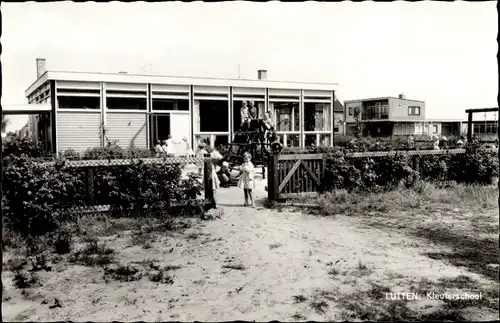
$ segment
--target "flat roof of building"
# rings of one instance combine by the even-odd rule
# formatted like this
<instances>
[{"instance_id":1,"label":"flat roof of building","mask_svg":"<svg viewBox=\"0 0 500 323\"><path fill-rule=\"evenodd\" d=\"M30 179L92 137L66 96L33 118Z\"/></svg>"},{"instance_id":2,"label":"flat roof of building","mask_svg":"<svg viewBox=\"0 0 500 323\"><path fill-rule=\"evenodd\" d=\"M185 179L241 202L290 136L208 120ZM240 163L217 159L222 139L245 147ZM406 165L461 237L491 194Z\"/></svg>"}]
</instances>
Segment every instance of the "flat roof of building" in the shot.
<instances>
[{"instance_id":1,"label":"flat roof of building","mask_svg":"<svg viewBox=\"0 0 500 323\"><path fill-rule=\"evenodd\" d=\"M380 100L393 99L409 101L425 103L425 101L419 100L410 99L406 98L402 98L390 96L387 96L383 97L369 98L353 100L347 100L343 102L346 103L358 102L373 101Z\"/></svg>"},{"instance_id":2,"label":"flat roof of building","mask_svg":"<svg viewBox=\"0 0 500 323\"><path fill-rule=\"evenodd\" d=\"M100 73L64 71L46 71L25 91L26 97L48 80L98 82L128 83L145 83L160 84L183 85L216 86L229 86L242 87L265 88L288 89L319 90L325 90L332 91L336 90L338 83L302 82L268 80L240 79L204 77L152 75L129 73Z\"/></svg>"},{"instance_id":3,"label":"flat roof of building","mask_svg":"<svg viewBox=\"0 0 500 323\"><path fill-rule=\"evenodd\" d=\"M33 114L53 111L52 110L51 104L19 104L15 105L3 105L2 108L2 113L8 115L8 114L12 115Z\"/></svg>"}]
</instances>

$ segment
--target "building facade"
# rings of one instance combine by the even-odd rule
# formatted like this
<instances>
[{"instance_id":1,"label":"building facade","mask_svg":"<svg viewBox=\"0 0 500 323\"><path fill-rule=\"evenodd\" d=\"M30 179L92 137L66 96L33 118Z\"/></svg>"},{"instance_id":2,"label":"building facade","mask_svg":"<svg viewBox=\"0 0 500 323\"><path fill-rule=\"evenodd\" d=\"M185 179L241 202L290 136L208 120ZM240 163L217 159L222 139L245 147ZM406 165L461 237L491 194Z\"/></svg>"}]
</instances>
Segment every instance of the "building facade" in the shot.
<instances>
[{"instance_id":1,"label":"building facade","mask_svg":"<svg viewBox=\"0 0 500 323\"><path fill-rule=\"evenodd\" d=\"M360 108L360 121L363 125L363 136L382 137L425 135L427 136L438 135L459 135L463 133L464 125L463 120L457 119L434 119L436 120L426 118L426 106L424 101L406 99L403 94L396 97L387 97L368 99L345 101L346 121L348 130L346 134L352 134L352 129L356 123L354 112L356 108Z\"/></svg>"},{"instance_id":2,"label":"building facade","mask_svg":"<svg viewBox=\"0 0 500 323\"><path fill-rule=\"evenodd\" d=\"M123 147L151 148L159 140L167 139L168 135L172 135L174 142L181 142L185 137L194 149L201 140L213 146L230 143L240 124L240 109L243 101L254 101L259 118L266 112L270 113L277 128L278 135L284 146L303 147L310 144L330 146L333 141L334 131L341 133L341 122L334 119L341 113L341 103L335 104L336 84L268 81L265 76L265 71L259 71L259 80L225 79L157 76L120 73L115 74L45 71L45 61L38 59L37 64L37 79L25 92L29 104L50 104L52 111L41 121L30 121L38 127L37 138L49 142L52 152L59 152L69 149L80 151L114 142Z\"/></svg>"}]
</instances>

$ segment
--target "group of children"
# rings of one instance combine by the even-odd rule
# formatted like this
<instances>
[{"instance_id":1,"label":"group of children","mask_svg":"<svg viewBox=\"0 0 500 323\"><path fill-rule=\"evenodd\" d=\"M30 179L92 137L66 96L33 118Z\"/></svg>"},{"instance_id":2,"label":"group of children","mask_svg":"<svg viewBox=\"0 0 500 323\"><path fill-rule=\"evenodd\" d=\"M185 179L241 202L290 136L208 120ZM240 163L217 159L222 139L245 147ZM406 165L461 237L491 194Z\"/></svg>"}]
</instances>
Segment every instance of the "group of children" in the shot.
<instances>
[{"instance_id":1,"label":"group of children","mask_svg":"<svg viewBox=\"0 0 500 323\"><path fill-rule=\"evenodd\" d=\"M245 201L244 206L248 206L255 207L254 199L252 190L255 186L254 178L255 176L255 169L253 164L251 161L251 154L247 152L243 156L243 163L240 169L239 175L237 176L238 180L238 187L243 188ZM227 187L231 186L232 178L228 162L224 161L219 169L216 173L216 167L215 162L212 168L212 187L214 194L215 199L216 190L220 187ZM210 154L210 157L216 159L221 159L222 157L217 150L200 143L199 151L196 157L205 157L206 154ZM202 169L200 168L198 173L202 174Z\"/></svg>"},{"instance_id":2,"label":"group of children","mask_svg":"<svg viewBox=\"0 0 500 323\"><path fill-rule=\"evenodd\" d=\"M177 155L189 156L193 156L194 154L193 150L192 150L186 137L182 137L182 142L174 142L171 135L169 135L167 140L158 140L155 146L156 157L165 156L171 157ZM183 152L179 152L174 146L176 144L182 144Z\"/></svg>"},{"instance_id":3,"label":"group of children","mask_svg":"<svg viewBox=\"0 0 500 323\"><path fill-rule=\"evenodd\" d=\"M258 116L257 115L257 110L254 105L254 101L249 101L250 108L247 104L247 100L242 102L242 107L240 111L241 118L240 129L244 129L245 125L247 129L248 129L252 120L256 120ZM272 129L274 126L269 112L266 112L262 120L263 125L265 129L264 138L266 138L268 131Z\"/></svg>"}]
</instances>

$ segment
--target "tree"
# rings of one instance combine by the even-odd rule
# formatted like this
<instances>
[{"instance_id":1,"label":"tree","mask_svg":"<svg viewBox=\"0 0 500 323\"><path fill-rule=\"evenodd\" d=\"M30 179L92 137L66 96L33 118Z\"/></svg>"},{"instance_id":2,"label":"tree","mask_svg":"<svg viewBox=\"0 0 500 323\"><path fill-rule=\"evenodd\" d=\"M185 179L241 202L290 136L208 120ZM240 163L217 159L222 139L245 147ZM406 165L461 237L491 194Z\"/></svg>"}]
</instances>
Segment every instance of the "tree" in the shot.
<instances>
[{"instance_id":1,"label":"tree","mask_svg":"<svg viewBox=\"0 0 500 323\"><path fill-rule=\"evenodd\" d=\"M354 118L356 123L354 128L353 133L354 134L356 138L360 138L362 136L363 126L361 122L361 117L360 115L361 111L359 107L355 107L354 110Z\"/></svg>"},{"instance_id":2,"label":"tree","mask_svg":"<svg viewBox=\"0 0 500 323\"><path fill-rule=\"evenodd\" d=\"M9 122L9 120L4 116L6 115L2 115L1 124L1 133L4 133Z\"/></svg>"}]
</instances>

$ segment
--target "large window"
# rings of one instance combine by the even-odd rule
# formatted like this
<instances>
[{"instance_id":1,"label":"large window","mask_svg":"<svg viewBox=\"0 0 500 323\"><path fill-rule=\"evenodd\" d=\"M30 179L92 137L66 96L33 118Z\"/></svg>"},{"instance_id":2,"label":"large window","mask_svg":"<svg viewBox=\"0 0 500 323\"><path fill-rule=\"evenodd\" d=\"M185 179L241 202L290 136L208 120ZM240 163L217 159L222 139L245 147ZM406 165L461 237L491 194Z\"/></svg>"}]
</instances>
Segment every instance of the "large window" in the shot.
<instances>
[{"instance_id":1,"label":"large window","mask_svg":"<svg viewBox=\"0 0 500 323\"><path fill-rule=\"evenodd\" d=\"M123 110L146 110L147 105L146 98L124 97L107 97L106 105L108 109Z\"/></svg>"},{"instance_id":2,"label":"large window","mask_svg":"<svg viewBox=\"0 0 500 323\"><path fill-rule=\"evenodd\" d=\"M194 104L195 132L229 132L229 127L228 102L223 100L195 100Z\"/></svg>"},{"instance_id":3,"label":"large window","mask_svg":"<svg viewBox=\"0 0 500 323\"><path fill-rule=\"evenodd\" d=\"M276 127L278 132L300 132L300 119L299 102L275 102L270 104L275 113L275 121Z\"/></svg>"},{"instance_id":4,"label":"large window","mask_svg":"<svg viewBox=\"0 0 500 323\"><path fill-rule=\"evenodd\" d=\"M299 135L291 134L287 134L286 137L287 138L286 143L286 147L298 147L300 146Z\"/></svg>"},{"instance_id":5,"label":"large window","mask_svg":"<svg viewBox=\"0 0 500 323\"><path fill-rule=\"evenodd\" d=\"M233 103L233 131L235 131L240 130L241 120L241 110L243 103L243 101L246 101L249 109L250 111L250 102L253 102L253 104L255 108L255 112L256 118L261 119L263 118L265 110L265 105L264 101L243 100L234 100Z\"/></svg>"},{"instance_id":6,"label":"large window","mask_svg":"<svg viewBox=\"0 0 500 323\"><path fill-rule=\"evenodd\" d=\"M83 109L100 110L100 97L89 97L67 96L58 96L58 109Z\"/></svg>"},{"instance_id":7,"label":"large window","mask_svg":"<svg viewBox=\"0 0 500 323\"><path fill-rule=\"evenodd\" d=\"M365 120L385 120L389 118L389 113L388 102L386 99L385 101L367 102L366 103L362 112L362 119Z\"/></svg>"},{"instance_id":8,"label":"large window","mask_svg":"<svg viewBox=\"0 0 500 323\"><path fill-rule=\"evenodd\" d=\"M498 132L498 126L497 124L487 123L486 124L482 123L483 124L474 124L474 133L477 134L497 134Z\"/></svg>"},{"instance_id":9,"label":"large window","mask_svg":"<svg viewBox=\"0 0 500 323\"><path fill-rule=\"evenodd\" d=\"M155 111L189 111L189 100L187 99L161 99L153 98L152 103L152 110Z\"/></svg>"},{"instance_id":10,"label":"large window","mask_svg":"<svg viewBox=\"0 0 500 323\"><path fill-rule=\"evenodd\" d=\"M317 103L305 102L304 105L304 131L331 131L331 105L328 103Z\"/></svg>"}]
</instances>

